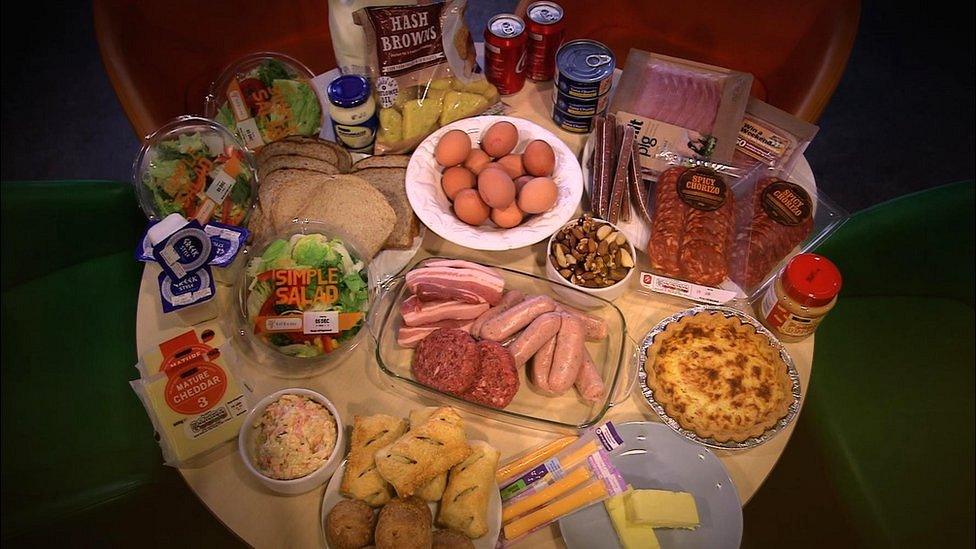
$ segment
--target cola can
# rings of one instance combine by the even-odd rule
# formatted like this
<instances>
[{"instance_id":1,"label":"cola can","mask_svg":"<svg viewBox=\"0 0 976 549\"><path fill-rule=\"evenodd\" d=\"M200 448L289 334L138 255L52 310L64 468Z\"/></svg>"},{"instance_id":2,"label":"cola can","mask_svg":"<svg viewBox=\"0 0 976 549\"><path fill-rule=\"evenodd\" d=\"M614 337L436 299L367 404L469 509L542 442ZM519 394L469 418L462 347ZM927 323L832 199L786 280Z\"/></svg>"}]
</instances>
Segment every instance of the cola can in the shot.
<instances>
[{"instance_id":1,"label":"cola can","mask_svg":"<svg viewBox=\"0 0 976 549\"><path fill-rule=\"evenodd\" d=\"M528 37L526 71L528 78L537 81L547 81L553 79L555 72L555 60L556 54L563 40L565 24L563 16L564 12L560 5L551 1L537 1L528 5L526 12L526 21Z\"/></svg>"},{"instance_id":2,"label":"cola can","mask_svg":"<svg viewBox=\"0 0 976 549\"><path fill-rule=\"evenodd\" d=\"M501 95L508 95L516 93L522 89L526 78L525 63L527 37L525 21L514 14L504 13L496 15L489 20L484 33L486 74L488 81L496 87Z\"/></svg>"}]
</instances>

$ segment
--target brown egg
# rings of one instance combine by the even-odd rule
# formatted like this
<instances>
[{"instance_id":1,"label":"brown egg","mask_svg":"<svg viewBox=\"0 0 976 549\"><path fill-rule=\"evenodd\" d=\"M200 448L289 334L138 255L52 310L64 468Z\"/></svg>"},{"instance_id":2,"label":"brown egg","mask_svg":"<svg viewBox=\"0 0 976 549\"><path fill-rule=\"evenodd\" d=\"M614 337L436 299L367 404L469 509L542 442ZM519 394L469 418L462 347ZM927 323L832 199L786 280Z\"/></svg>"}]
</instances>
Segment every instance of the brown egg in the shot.
<instances>
[{"instance_id":1,"label":"brown egg","mask_svg":"<svg viewBox=\"0 0 976 549\"><path fill-rule=\"evenodd\" d=\"M472 148L463 165L475 175L479 175L483 168L491 162L491 158L482 150L478 148Z\"/></svg>"},{"instance_id":2,"label":"brown egg","mask_svg":"<svg viewBox=\"0 0 976 549\"><path fill-rule=\"evenodd\" d=\"M498 169L485 169L478 177L478 191L483 201L493 208L505 208L512 204L516 197L516 192L514 183L510 177L502 170Z\"/></svg>"},{"instance_id":3,"label":"brown egg","mask_svg":"<svg viewBox=\"0 0 976 549\"><path fill-rule=\"evenodd\" d=\"M462 221L471 225L477 226L483 224L488 218L490 214L490 209L482 200L476 190L472 189L463 189L456 195L453 206L455 215Z\"/></svg>"},{"instance_id":4,"label":"brown egg","mask_svg":"<svg viewBox=\"0 0 976 549\"><path fill-rule=\"evenodd\" d=\"M526 183L521 189L518 196L518 205L521 210L527 213L542 213L547 211L552 208L556 201L558 190L554 181L547 177L537 177Z\"/></svg>"},{"instance_id":5,"label":"brown egg","mask_svg":"<svg viewBox=\"0 0 976 549\"><path fill-rule=\"evenodd\" d=\"M469 136L464 132L460 130L451 130L443 135L436 144L434 153L435 159L440 165L445 167L458 165L465 161L471 149L471 141Z\"/></svg>"},{"instance_id":6,"label":"brown egg","mask_svg":"<svg viewBox=\"0 0 976 549\"><path fill-rule=\"evenodd\" d=\"M524 167L526 173L537 176L551 176L553 172L555 163L555 157L554 152L550 145L544 141L540 140L534 140L528 144L523 152L522 159Z\"/></svg>"},{"instance_id":7,"label":"brown egg","mask_svg":"<svg viewBox=\"0 0 976 549\"><path fill-rule=\"evenodd\" d=\"M481 148L490 156L494 158L499 158L511 153L518 144L518 132L516 127L512 123L505 121L500 121L492 125L483 133L481 141Z\"/></svg>"},{"instance_id":8,"label":"brown egg","mask_svg":"<svg viewBox=\"0 0 976 549\"><path fill-rule=\"evenodd\" d=\"M517 193L521 191L522 187L529 181L535 178L534 176L530 175L523 175L514 180L514 185L515 183Z\"/></svg>"},{"instance_id":9,"label":"brown egg","mask_svg":"<svg viewBox=\"0 0 976 549\"><path fill-rule=\"evenodd\" d=\"M494 223L501 228L511 228L520 224L524 218L523 213L514 202L506 208L502 209L491 209L491 218Z\"/></svg>"},{"instance_id":10,"label":"brown egg","mask_svg":"<svg viewBox=\"0 0 976 549\"><path fill-rule=\"evenodd\" d=\"M512 179L518 178L526 173L523 164L523 155L519 154L510 154L497 159L497 164L501 166Z\"/></svg>"},{"instance_id":11,"label":"brown egg","mask_svg":"<svg viewBox=\"0 0 976 549\"><path fill-rule=\"evenodd\" d=\"M441 182L443 190L449 199L453 201L458 192L464 189L475 189L477 180L474 174L464 167L460 166L453 166L445 170L442 175Z\"/></svg>"}]
</instances>

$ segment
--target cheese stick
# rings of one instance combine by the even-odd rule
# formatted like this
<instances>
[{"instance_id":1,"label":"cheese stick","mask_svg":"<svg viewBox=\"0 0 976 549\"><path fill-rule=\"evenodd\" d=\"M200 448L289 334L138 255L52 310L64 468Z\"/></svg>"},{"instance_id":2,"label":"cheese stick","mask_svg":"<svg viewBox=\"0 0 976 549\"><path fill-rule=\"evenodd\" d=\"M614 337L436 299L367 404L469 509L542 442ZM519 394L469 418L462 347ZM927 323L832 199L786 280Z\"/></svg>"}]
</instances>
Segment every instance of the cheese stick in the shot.
<instances>
[{"instance_id":1,"label":"cheese stick","mask_svg":"<svg viewBox=\"0 0 976 549\"><path fill-rule=\"evenodd\" d=\"M563 449L578 440L579 436L566 436L547 443L519 458L512 461L499 468L496 474L496 480L500 484L507 479L521 474L537 466L558 453Z\"/></svg>"},{"instance_id":2,"label":"cheese stick","mask_svg":"<svg viewBox=\"0 0 976 549\"><path fill-rule=\"evenodd\" d=\"M602 480L594 480L580 489L553 502L504 526L503 529L506 540L512 540L531 531L554 521L565 515L604 499L609 495L606 486Z\"/></svg>"},{"instance_id":3,"label":"cheese stick","mask_svg":"<svg viewBox=\"0 0 976 549\"><path fill-rule=\"evenodd\" d=\"M502 522L506 523L517 517L543 505L547 502L551 501L575 488L586 481L594 478L592 473L587 467L578 467L565 477L542 490L517 500L502 509Z\"/></svg>"}]
</instances>

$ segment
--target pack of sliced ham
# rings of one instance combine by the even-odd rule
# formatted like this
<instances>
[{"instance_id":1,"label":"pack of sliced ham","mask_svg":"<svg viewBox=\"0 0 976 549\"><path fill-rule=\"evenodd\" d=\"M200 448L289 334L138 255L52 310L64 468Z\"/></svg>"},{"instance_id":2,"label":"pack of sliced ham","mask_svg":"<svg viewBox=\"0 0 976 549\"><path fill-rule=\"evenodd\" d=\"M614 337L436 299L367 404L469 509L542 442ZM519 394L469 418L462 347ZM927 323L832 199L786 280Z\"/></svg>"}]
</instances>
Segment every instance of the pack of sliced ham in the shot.
<instances>
[{"instance_id":1,"label":"pack of sliced ham","mask_svg":"<svg viewBox=\"0 0 976 549\"><path fill-rule=\"evenodd\" d=\"M642 174L655 178L667 167L659 155L664 150L687 156L727 162L732 159L749 96L753 78L751 74L635 49L630 49L610 110L615 113L618 121L633 128L638 142Z\"/></svg>"}]
</instances>

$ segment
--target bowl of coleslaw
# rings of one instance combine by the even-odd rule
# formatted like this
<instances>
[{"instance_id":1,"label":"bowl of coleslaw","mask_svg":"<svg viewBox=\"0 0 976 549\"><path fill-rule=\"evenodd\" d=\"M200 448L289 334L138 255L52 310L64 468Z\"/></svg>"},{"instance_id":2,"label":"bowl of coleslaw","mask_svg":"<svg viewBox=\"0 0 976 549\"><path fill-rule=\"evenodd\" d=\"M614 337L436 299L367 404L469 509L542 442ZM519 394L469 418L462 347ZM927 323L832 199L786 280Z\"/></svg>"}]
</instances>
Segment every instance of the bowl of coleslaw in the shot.
<instances>
[{"instance_id":1,"label":"bowl of coleslaw","mask_svg":"<svg viewBox=\"0 0 976 549\"><path fill-rule=\"evenodd\" d=\"M344 428L339 414L331 401L318 392L303 388L287 388L268 395L255 405L244 420L238 439L238 450L247 470L264 486L275 492L290 495L305 493L322 485L333 475L342 459L344 444Z\"/></svg>"}]
</instances>

